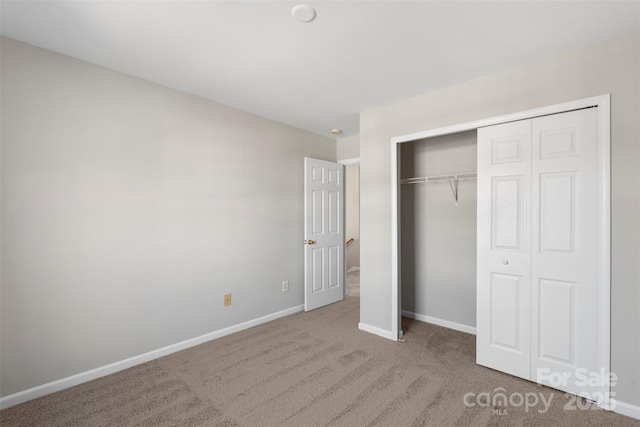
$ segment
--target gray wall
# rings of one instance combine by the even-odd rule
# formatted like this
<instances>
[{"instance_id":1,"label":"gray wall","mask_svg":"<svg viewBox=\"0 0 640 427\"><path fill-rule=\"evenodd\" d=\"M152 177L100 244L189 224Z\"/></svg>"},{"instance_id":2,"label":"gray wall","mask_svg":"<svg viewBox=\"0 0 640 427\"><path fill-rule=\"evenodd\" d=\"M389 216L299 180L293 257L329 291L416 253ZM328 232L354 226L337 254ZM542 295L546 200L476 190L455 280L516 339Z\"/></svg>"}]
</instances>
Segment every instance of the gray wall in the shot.
<instances>
[{"instance_id":1,"label":"gray wall","mask_svg":"<svg viewBox=\"0 0 640 427\"><path fill-rule=\"evenodd\" d=\"M612 369L621 378L615 390L618 400L640 406L640 273L640 106L640 33L632 35L449 87L362 113L360 122L361 194L361 323L390 331L391 323L391 214L390 141L392 137L529 109L607 93L612 95L611 132L612 182Z\"/></svg>"},{"instance_id":2,"label":"gray wall","mask_svg":"<svg viewBox=\"0 0 640 427\"><path fill-rule=\"evenodd\" d=\"M5 38L1 47L2 96L1 206L1 395L7 395L302 304L303 298L303 156L335 161L336 141ZM223 308L223 293L233 293L233 306ZM290 280L290 292L281 293L281 281Z\"/></svg>"},{"instance_id":3,"label":"gray wall","mask_svg":"<svg viewBox=\"0 0 640 427\"><path fill-rule=\"evenodd\" d=\"M336 146L337 160L343 160L359 158L360 154L360 136L356 134L355 136L345 137L338 140Z\"/></svg>"},{"instance_id":4,"label":"gray wall","mask_svg":"<svg viewBox=\"0 0 640 427\"><path fill-rule=\"evenodd\" d=\"M359 172L359 165L350 165L345 167L346 184L345 193L345 201L346 215L345 224L346 234L345 239L354 238L353 242L346 247L346 270L360 266L360 221Z\"/></svg>"},{"instance_id":5,"label":"gray wall","mask_svg":"<svg viewBox=\"0 0 640 427\"><path fill-rule=\"evenodd\" d=\"M472 327L476 326L476 222L477 187L475 180L458 182L458 207L455 201L452 190L447 181L440 183L405 184L401 186L401 244L402 262L401 266L402 284L401 297L402 309L413 313ZM405 178L469 172L476 172L477 146L477 131L472 131L401 144L401 177Z\"/></svg>"}]
</instances>

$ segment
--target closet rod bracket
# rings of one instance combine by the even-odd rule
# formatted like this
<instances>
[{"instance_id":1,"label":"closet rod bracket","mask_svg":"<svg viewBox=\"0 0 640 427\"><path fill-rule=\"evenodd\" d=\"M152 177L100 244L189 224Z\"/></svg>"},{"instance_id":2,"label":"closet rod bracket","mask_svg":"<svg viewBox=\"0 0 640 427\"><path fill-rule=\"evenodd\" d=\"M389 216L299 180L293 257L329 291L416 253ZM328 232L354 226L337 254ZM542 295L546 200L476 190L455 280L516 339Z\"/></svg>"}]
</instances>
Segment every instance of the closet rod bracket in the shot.
<instances>
[{"instance_id":1,"label":"closet rod bracket","mask_svg":"<svg viewBox=\"0 0 640 427\"><path fill-rule=\"evenodd\" d=\"M455 205L458 206L459 206L458 195L458 180L456 179L450 179L449 182L450 187L452 191L455 201Z\"/></svg>"}]
</instances>

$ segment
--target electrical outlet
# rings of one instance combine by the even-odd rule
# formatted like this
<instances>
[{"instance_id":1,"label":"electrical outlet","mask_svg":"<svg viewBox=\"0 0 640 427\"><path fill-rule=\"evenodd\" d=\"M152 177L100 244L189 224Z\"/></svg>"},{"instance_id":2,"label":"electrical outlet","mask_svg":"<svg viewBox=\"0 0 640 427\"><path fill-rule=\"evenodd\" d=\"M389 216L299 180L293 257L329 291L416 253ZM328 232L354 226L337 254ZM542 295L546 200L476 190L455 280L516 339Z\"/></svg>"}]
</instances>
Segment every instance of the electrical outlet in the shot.
<instances>
[{"instance_id":1,"label":"electrical outlet","mask_svg":"<svg viewBox=\"0 0 640 427\"><path fill-rule=\"evenodd\" d=\"M225 294L224 297L224 306L230 306L231 304L231 294Z\"/></svg>"},{"instance_id":2,"label":"electrical outlet","mask_svg":"<svg viewBox=\"0 0 640 427\"><path fill-rule=\"evenodd\" d=\"M282 284L282 292L288 292L289 290L289 281L283 281Z\"/></svg>"}]
</instances>

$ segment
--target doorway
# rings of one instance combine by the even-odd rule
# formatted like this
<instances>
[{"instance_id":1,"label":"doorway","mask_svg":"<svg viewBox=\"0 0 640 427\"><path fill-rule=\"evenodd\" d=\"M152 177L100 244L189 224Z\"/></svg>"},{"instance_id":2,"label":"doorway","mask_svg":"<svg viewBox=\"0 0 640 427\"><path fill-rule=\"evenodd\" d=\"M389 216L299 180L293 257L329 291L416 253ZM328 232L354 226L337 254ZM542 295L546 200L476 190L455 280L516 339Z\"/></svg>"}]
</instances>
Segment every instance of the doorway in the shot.
<instances>
[{"instance_id":1,"label":"doorway","mask_svg":"<svg viewBox=\"0 0 640 427\"><path fill-rule=\"evenodd\" d=\"M345 167L345 201L346 215L345 219L346 255L345 267L347 272L360 270L360 219L359 170L359 164L352 164Z\"/></svg>"},{"instance_id":2,"label":"doorway","mask_svg":"<svg viewBox=\"0 0 640 427\"><path fill-rule=\"evenodd\" d=\"M348 161L341 161L345 166L345 271L346 292L347 296L351 296L359 298L360 292L360 224L360 167L358 159L352 159Z\"/></svg>"}]
</instances>

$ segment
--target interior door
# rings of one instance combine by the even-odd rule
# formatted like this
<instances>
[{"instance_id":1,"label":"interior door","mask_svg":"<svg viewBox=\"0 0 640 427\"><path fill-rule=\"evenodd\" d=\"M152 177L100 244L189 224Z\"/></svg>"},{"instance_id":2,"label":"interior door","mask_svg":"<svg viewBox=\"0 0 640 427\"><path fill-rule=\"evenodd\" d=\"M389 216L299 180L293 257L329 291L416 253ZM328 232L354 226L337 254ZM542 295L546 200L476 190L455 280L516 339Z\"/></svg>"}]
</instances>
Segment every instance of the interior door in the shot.
<instances>
[{"instance_id":1,"label":"interior door","mask_svg":"<svg viewBox=\"0 0 640 427\"><path fill-rule=\"evenodd\" d=\"M311 158L305 158L304 174L305 190L304 194L305 214L305 311L312 310L344 299L344 247L345 243L344 230L344 166L340 164Z\"/></svg>"},{"instance_id":2,"label":"interior door","mask_svg":"<svg viewBox=\"0 0 640 427\"><path fill-rule=\"evenodd\" d=\"M478 280L477 363L565 391L599 401L605 397L607 367L598 365L599 326L598 311L598 203L597 108L591 108L478 129Z\"/></svg>"},{"instance_id":3,"label":"interior door","mask_svg":"<svg viewBox=\"0 0 640 427\"><path fill-rule=\"evenodd\" d=\"M597 392L603 389L601 381L585 381L584 376L597 375L602 380L598 364L598 265L597 138L597 108L591 108L533 119L532 135L532 191L535 196L532 205L532 232L535 244L532 251L532 334L536 339L532 341L532 380L576 394L588 392L587 398L598 399Z\"/></svg>"},{"instance_id":4,"label":"interior door","mask_svg":"<svg viewBox=\"0 0 640 427\"><path fill-rule=\"evenodd\" d=\"M510 123L478 129L478 145L477 268L477 363L498 370L530 380L530 277L531 263L530 259L531 241L531 120Z\"/></svg>"}]
</instances>

